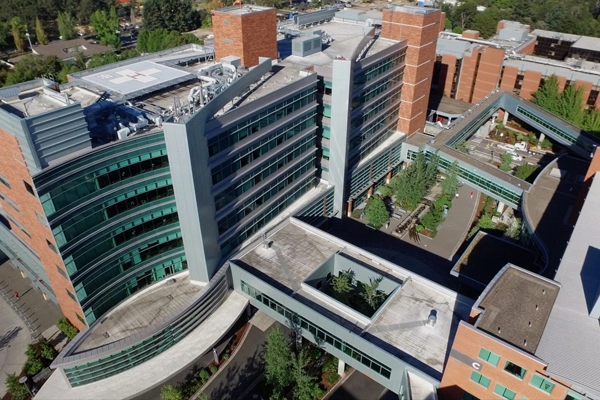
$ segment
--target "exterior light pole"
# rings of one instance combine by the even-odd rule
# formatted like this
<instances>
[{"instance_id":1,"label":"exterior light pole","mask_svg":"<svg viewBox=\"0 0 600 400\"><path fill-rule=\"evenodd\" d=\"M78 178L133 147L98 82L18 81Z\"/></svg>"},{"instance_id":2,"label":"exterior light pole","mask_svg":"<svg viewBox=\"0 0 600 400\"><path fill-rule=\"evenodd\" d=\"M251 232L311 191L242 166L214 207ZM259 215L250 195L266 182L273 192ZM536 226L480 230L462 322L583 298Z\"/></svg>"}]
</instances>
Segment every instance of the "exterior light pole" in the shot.
<instances>
[{"instance_id":1,"label":"exterior light pole","mask_svg":"<svg viewBox=\"0 0 600 400\"><path fill-rule=\"evenodd\" d=\"M28 40L30 47L30 48L33 52L33 48L31 40L30 35L27 31L25 34Z\"/></svg>"},{"instance_id":2,"label":"exterior light pole","mask_svg":"<svg viewBox=\"0 0 600 400\"><path fill-rule=\"evenodd\" d=\"M34 395L31 391L28 384L27 385L27 380L28 380L27 376L24 376L19 379L19 383L24 384L33 399Z\"/></svg>"}]
</instances>

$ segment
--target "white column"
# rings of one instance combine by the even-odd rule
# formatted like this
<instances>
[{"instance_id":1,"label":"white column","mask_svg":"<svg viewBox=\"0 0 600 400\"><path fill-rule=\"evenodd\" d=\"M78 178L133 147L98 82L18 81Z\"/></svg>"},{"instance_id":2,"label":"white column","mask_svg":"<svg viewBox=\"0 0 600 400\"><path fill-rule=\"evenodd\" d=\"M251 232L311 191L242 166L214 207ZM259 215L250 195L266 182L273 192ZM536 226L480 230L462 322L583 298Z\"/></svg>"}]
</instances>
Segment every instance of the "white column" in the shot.
<instances>
[{"instance_id":1,"label":"white column","mask_svg":"<svg viewBox=\"0 0 600 400\"><path fill-rule=\"evenodd\" d=\"M499 202L497 208L497 212L501 214L503 213L505 205L503 202Z\"/></svg>"},{"instance_id":2,"label":"white column","mask_svg":"<svg viewBox=\"0 0 600 400\"><path fill-rule=\"evenodd\" d=\"M345 362L340 359L339 358L338 365L338 375L343 376L344 376L345 370Z\"/></svg>"},{"instance_id":3,"label":"white column","mask_svg":"<svg viewBox=\"0 0 600 400\"><path fill-rule=\"evenodd\" d=\"M541 148L541 142L545 140L546 136L544 135L546 134L540 133L539 140L539 148Z\"/></svg>"},{"instance_id":4,"label":"white column","mask_svg":"<svg viewBox=\"0 0 600 400\"><path fill-rule=\"evenodd\" d=\"M506 110L504 113L503 122L503 124L505 127L508 121L509 114Z\"/></svg>"}]
</instances>

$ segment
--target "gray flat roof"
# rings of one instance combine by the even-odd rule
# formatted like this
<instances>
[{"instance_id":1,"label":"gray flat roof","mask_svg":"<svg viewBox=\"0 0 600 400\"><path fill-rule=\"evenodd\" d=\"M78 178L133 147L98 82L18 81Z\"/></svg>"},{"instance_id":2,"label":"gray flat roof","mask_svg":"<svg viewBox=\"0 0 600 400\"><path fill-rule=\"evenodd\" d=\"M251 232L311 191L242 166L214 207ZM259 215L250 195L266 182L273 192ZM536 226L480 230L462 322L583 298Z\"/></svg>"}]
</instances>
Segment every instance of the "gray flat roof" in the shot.
<instances>
[{"instance_id":1,"label":"gray flat roof","mask_svg":"<svg viewBox=\"0 0 600 400\"><path fill-rule=\"evenodd\" d=\"M595 51L600 51L600 38L586 36L582 36L571 46L574 48L590 50Z\"/></svg>"},{"instance_id":2,"label":"gray flat roof","mask_svg":"<svg viewBox=\"0 0 600 400\"><path fill-rule=\"evenodd\" d=\"M536 355L548 363L547 369L550 374L563 378L580 387L586 387L596 392L596 396L600 397L600 325L597 318L590 317L589 311L600 286L600 236L597 231L600 224L600 179L595 176L588 193L574 230L555 277L562 287L559 293L536 352Z\"/></svg>"},{"instance_id":3,"label":"gray flat roof","mask_svg":"<svg viewBox=\"0 0 600 400\"><path fill-rule=\"evenodd\" d=\"M545 30L539 29L534 29L531 33L536 36L548 38L560 39L565 41L574 42L578 40L582 36L576 35L571 34Z\"/></svg>"},{"instance_id":4,"label":"gray flat roof","mask_svg":"<svg viewBox=\"0 0 600 400\"><path fill-rule=\"evenodd\" d=\"M202 286L190 283L189 274L187 271L173 277L176 281L171 284L167 279L150 287L119 305L108 314L102 317L103 321L85 340L74 352L77 353L99 347L133 335L170 316L173 312L182 310L202 288Z\"/></svg>"},{"instance_id":5,"label":"gray flat roof","mask_svg":"<svg viewBox=\"0 0 600 400\"><path fill-rule=\"evenodd\" d=\"M539 72L544 76L548 76L555 75L564 77L568 80L574 81L579 80L591 82L594 85L600 85L600 65L596 64L592 64L590 72L586 72L586 69L579 70L563 61L549 60L541 57L527 56L522 56L522 59L517 59L509 58L504 60L504 65L516 67L520 71L525 71L530 70Z\"/></svg>"},{"instance_id":6,"label":"gray flat roof","mask_svg":"<svg viewBox=\"0 0 600 400\"><path fill-rule=\"evenodd\" d=\"M331 235L291 218L283 222L269 233L267 240L272 243L271 248L264 249L261 241L240 254L239 258L232 261L244 268L254 270L267 277L273 284L283 286L295 299L315 308L356 334L360 334L364 329L367 333L364 337L413 365L424 364L441 373L448 349L449 342L460 320L468 318L472 304L469 300L460 298L456 293L423 278L395 264L391 263ZM337 252L342 252L381 274L403 283L390 297L369 325L356 324L355 319L340 310L329 307L301 288L301 282ZM427 326L426 321L434 309L437 315L436 327Z\"/></svg>"},{"instance_id":7,"label":"gray flat roof","mask_svg":"<svg viewBox=\"0 0 600 400\"><path fill-rule=\"evenodd\" d=\"M546 326L547 321L559 291L560 287L557 283L510 264L507 264L497 275L480 297L475 306L485 310L477 321L477 327L516 346L521 349L531 353L535 352Z\"/></svg>"},{"instance_id":8,"label":"gray flat roof","mask_svg":"<svg viewBox=\"0 0 600 400\"><path fill-rule=\"evenodd\" d=\"M195 76L186 71L159 64L152 61L141 61L139 62L83 76L82 79L108 91L120 94L124 96L134 94L138 92L149 91L156 87L166 87L186 80L195 78Z\"/></svg>"},{"instance_id":9,"label":"gray flat roof","mask_svg":"<svg viewBox=\"0 0 600 400\"><path fill-rule=\"evenodd\" d=\"M213 10L211 11L214 12L225 13L235 15L242 15L265 11L269 10L273 10L275 8L269 7L259 6L253 5L249 5L243 4L245 5L225 7Z\"/></svg>"}]
</instances>

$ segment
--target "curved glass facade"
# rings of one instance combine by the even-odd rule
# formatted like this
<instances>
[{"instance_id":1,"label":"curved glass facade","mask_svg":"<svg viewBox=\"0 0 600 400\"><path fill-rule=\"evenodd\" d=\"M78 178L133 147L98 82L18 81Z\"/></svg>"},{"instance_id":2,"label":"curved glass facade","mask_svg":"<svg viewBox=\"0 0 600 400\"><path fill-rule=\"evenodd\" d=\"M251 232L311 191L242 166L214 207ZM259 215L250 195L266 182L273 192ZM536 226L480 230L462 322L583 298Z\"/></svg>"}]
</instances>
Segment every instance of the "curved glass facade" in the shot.
<instances>
[{"instance_id":1,"label":"curved glass facade","mask_svg":"<svg viewBox=\"0 0 600 400\"><path fill-rule=\"evenodd\" d=\"M150 359L167 350L181 340L213 313L227 298L230 291L230 274L225 271L215 278L204 293L190 307L153 335L133 345L109 355L76 366L64 368L65 375L73 387L80 386L107 378L132 368Z\"/></svg>"},{"instance_id":2,"label":"curved glass facade","mask_svg":"<svg viewBox=\"0 0 600 400\"><path fill-rule=\"evenodd\" d=\"M35 178L40 199L79 301L89 324L130 295L151 284L187 268L163 133L155 133L132 138L109 145L45 171Z\"/></svg>"}]
</instances>

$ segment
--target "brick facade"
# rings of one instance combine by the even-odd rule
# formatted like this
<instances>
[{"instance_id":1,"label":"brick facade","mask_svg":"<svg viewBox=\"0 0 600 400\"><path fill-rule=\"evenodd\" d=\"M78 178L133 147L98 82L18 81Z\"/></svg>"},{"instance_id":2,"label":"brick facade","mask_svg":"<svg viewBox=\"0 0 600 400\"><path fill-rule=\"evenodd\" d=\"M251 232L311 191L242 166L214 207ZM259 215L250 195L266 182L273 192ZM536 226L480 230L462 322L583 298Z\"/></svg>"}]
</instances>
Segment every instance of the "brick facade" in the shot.
<instances>
[{"instance_id":1,"label":"brick facade","mask_svg":"<svg viewBox=\"0 0 600 400\"><path fill-rule=\"evenodd\" d=\"M399 115L398 130L410 135L423 129L426 121L433 68L436 57L436 46L438 34L443 27L443 17L439 9L433 12L421 13L405 12L400 8L384 9L382 21L382 37L397 40L407 40L408 44L404 74L403 85Z\"/></svg>"},{"instance_id":2,"label":"brick facade","mask_svg":"<svg viewBox=\"0 0 600 400\"><path fill-rule=\"evenodd\" d=\"M258 64L259 57L268 57L275 60L278 58L277 47L277 25L275 9L259 10L243 14L231 12L226 9L212 11L212 20L214 37L215 57L217 61L224 57L232 55L240 57L242 65L249 68Z\"/></svg>"},{"instance_id":3,"label":"brick facade","mask_svg":"<svg viewBox=\"0 0 600 400\"><path fill-rule=\"evenodd\" d=\"M467 392L480 399L502 398L493 392L497 383L517 393L514 399L564 399L568 391L567 387L556 380L552 380L545 375L546 364L541 360L465 323L460 323L452 347L453 351L458 352L477 362L477 368L454 357L450 356L445 367L438 394L441 399L462 399L463 393ZM550 394L529 384L534 373L546 379L550 380L556 385ZM482 348L492 352L501 357L496 367L495 366L479 358L479 353ZM522 379L504 370L507 360L525 369L525 374ZM474 370L492 381L487 388L471 380L471 375Z\"/></svg>"},{"instance_id":4,"label":"brick facade","mask_svg":"<svg viewBox=\"0 0 600 400\"><path fill-rule=\"evenodd\" d=\"M58 249L53 236L48 226L39 220L36 212L41 216L45 216L40 202L36 195L32 195L26 188L24 181L33 187L33 183L21 152L19 144L16 138L10 134L0 129L0 172L9 181L10 189L0 183L0 191L16 204L20 210L17 211L4 201L0 200L3 210L26 229L31 238L26 235L18 226L10 221L12 232L24 242L38 255L50 281L46 283L52 287L64 315L78 328L82 329L85 325L77 316L83 317L83 313L78 302L70 297L69 292L75 296L75 292L69 279L64 277L59 271L58 267L66 272L62 257L53 251L47 243L51 243L54 248Z\"/></svg>"}]
</instances>

